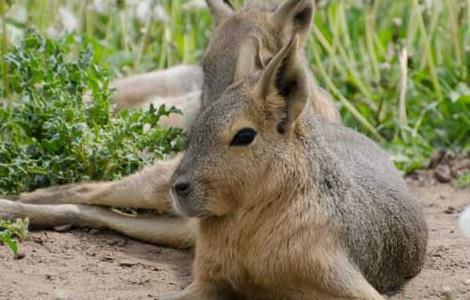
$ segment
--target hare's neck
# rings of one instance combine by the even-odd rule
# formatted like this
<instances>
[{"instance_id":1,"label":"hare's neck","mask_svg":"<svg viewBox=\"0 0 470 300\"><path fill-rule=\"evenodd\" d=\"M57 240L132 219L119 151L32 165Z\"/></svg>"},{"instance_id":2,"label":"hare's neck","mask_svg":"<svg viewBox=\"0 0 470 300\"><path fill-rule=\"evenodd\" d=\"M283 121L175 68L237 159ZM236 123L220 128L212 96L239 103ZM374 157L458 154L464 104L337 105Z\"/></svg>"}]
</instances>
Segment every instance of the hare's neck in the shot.
<instances>
[{"instance_id":1,"label":"hare's neck","mask_svg":"<svg viewBox=\"0 0 470 300\"><path fill-rule=\"evenodd\" d=\"M229 241L236 243L240 243L240 247L249 242L257 236L257 232L262 228L266 229L282 227L284 221L288 223L297 216L311 210L316 210L314 204L316 197L316 184L309 179L311 178L303 173L302 175L296 174L287 174L278 182L273 182L273 179L269 184L278 185L272 188L266 186L263 193L253 193L253 198L248 203L237 209L229 216L209 218L201 220L199 229L200 233L199 237L211 244L216 241L220 244ZM232 237L237 240L232 241Z\"/></svg>"}]
</instances>

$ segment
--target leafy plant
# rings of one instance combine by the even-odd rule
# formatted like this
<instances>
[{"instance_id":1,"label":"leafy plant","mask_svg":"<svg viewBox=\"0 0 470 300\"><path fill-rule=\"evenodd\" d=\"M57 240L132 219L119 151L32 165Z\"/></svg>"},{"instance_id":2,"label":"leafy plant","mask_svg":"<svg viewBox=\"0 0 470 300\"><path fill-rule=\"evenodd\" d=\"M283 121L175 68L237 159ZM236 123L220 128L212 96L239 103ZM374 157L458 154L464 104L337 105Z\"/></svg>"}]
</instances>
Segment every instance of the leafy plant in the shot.
<instances>
[{"instance_id":1,"label":"leafy plant","mask_svg":"<svg viewBox=\"0 0 470 300\"><path fill-rule=\"evenodd\" d=\"M439 148L470 152L470 115L470 68L468 42L470 35L470 2L466 0L412 0L406 1L318 0L314 20L314 27L306 44L306 53L312 68L321 85L331 92L341 106L342 117L345 123L371 136L389 150L398 167L407 172L425 166L433 151ZM11 0L0 20L6 28L2 45L16 45L28 27L33 27L43 35L56 36L72 31L87 37L98 62L108 64L112 76L136 73L164 68L181 63L196 63L205 49L211 28L210 18L203 0L82 1L78 0ZM239 7L248 0L231 0L235 7ZM2 73L9 69L2 65Z\"/></svg>"},{"instance_id":2,"label":"leafy plant","mask_svg":"<svg viewBox=\"0 0 470 300\"><path fill-rule=\"evenodd\" d=\"M16 219L14 222L0 219L0 242L4 243L11 251L14 256L18 258L18 239L23 240L27 237L29 221L26 217L25 219Z\"/></svg>"},{"instance_id":3,"label":"leafy plant","mask_svg":"<svg viewBox=\"0 0 470 300\"><path fill-rule=\"evenodd\" d=\"M138 110L134 111L124 110L113 116L111 108L108 71L98 64L89 40L70 34L58 40L46 38L30 30L21 43L4 57L9 69L8 80L10 93L9 102L4 101L0 106L0 194L18 193L53 184L61 184L84 180L112 180L131 173L158 158L162 158L171 152L181 150L184 145L184 140L179 129L169 129L158 126L160 117L179 112L176 108L152 107L145 111ZM90 93L91 100L87 101L86 92Z\"/></svg>"},{"instance_id":4,"label":"leafy plant","mask_svg":"<svg viewBox=\"0 0 470 300\"><path fill-rule=\"evenodd\" d=\"M2 230L4 231L0 231L0 242L4 243L11 251L15 257L18 255L18 243L16 239L13 236L11 232L12 231L6 230Z\"/></svg>"},{"instance_id":5,"label":"leafy plant","mask_svg":"<svg viewBox=\"0 0 470 300\"><path fill-rule=\"evenodd\" d=\"M463 188L466 187L470 186L470 171L466 171L459 175L457 183L458 186Z\"/></svg>"}]
</instances>

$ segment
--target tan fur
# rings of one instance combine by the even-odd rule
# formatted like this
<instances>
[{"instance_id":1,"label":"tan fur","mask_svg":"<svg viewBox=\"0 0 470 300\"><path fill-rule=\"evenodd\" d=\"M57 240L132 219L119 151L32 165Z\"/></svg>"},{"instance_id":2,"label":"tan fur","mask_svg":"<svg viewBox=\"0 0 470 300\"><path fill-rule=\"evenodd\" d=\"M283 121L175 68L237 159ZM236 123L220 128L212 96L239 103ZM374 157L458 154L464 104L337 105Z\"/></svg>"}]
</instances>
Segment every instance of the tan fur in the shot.
<instances>
[{"instance_id":1,"label":"tan fur","mask_svg":"<svg viewBox=\"0 0 470 300\"><path fill-rule=\"evenodd\" d=\"M157 107L164 104L168 108L173 106L181 110L182 114L171 114L167 117L165 116L161 118L159 124L163 126L170 127L180 128L187 131L197 116L201 108L201 93L200 89L180 96L166 97L162 97L154 95L140 105L143 109L147 109L150 103Z\"/></svg>"},{"instance_id":2,"label":"tan fur","mask_svg":"<svg viewBox=\"0 0 470 300\"><path fill-rule=\"evenodd\" d=\"M284 1L274 9L269 6L265 6L254 3L249 3L242 9L226 17L214 31L201 64L204 72L204 82L202 98L202 106L206 107L221 95L228 85L261 71L278 51L285 45L294 32L300 35L302 47L310 28L314 5L312 0L292 0ZM308 70L308 85L312 98L311 105L320 117L332 121L339 121L340 117L337 109L330 95L316 84L313 74ZM302 54L304 67L309 68Z\"/></svg>"},{"instance_id":3,"label":"tan fur","mask_svg":"<svg viewBox=\"0 0 470 300\"><path fill-rule=\"evenodd\" d=\"M124 107L146 107L149 103L175 105L183 110L183 116L175 115L161 119L164 125L188 129L199 112L216 100L229 85L263 69L272 57L285 44L288 33L297 32L303 37L311 22L304 23L300 28L292 25L292 15L312 5L311 1L300 1L282 14L291 16L285 18L285 25L282 31L277 32L273 26L272 18L280 9L274 10L251 3L238 12L227 13L228 6L219 0L211 0L209 4L214 8L224 10L220 12L211 11L219 24L215 30L200 66L181 66L142 75L138 75L114 81L111 86L116 89L115 98L117 109ZM19 197L19 201L32 204L93 204L119 207L150 208L164 214L174 214L168 195L169 181L179 161L177 157L164 162L158 161L152 166L131 176L115 182L107 182L72 184L60 187L53 187L23 194ZM308 71L310 92L314 94L312 105L321 117L330 120L339 120L338 113L328 94L316 85L312 74ZM145 240L160 240L151 236L133 235L134 231L147 232L136 228L128 233L133 237ZM48 210L43 206L29 212L46 216ZM88 223L84 222L82 226L96 226L93 222ZM201 94L202 76L206 82ZM57 226L51 220L49 227ZM0 202L0 215L3 209ZM123 217L116 214L115 219ZM69 223L76 223L72 218ZM278 29L283 26L275 24ZM122 218L125 225L127 219ZM227 49L233 50L228 54Z\"/></svg>"},{"instance_id":4,"label":"tan fur","mask_svg":"<svg viewBox=\"0 0 470 300\"><path fill-rule=\"evenodd\" d=\"M297 45L296 32L293 39L275 56L259 78L249 78L231 86L197 118L191 131L189 146L172 179L172 193L177 210L184 215L198 218L199 222L193 283L182 292L168 299L384 299L375 288L385 290L396 287L419 272L423 264L427 240L427 232L422 213L386 154L370 140L338 124L322 122L309 102L313 99L308 87L308 80ZM233 143L241 132L246 132L247 128L256 133L250 142L243 144Z\"/></svg>"},{"instance_id":5,"label":"tan fur","mask_svg":"<svg viewBox=\"0 0 470 300\"><path fill-rule=\"evenodd\" d=\"M111 229L144 241L178 247L196 246L195 281L174 299L384 299L372 286L383 289L401 282L419 272L425 247L425 227L421 216L411 202L404 186L388 160L370 141L336 129L340 125L327 122L338 120L338 114L328 95L318 88L307 66L302 50L303 40L311 21L307 18L310 1L287 0L274 11L252 5L239 12L217 13L218 26L202 62L205 82L202 92L202 101L189 107L201 107L202 113L168 121L184 128L192 124L190 145L184 159L178 156L116 182L88 183L45 189L20 196L20 203L0 199L0 217L30 216L33 226L50 227L67 224ZM394 226L411 228L410 240L389 236L380 229L388 223L374 217L384 211L382 206L398 201L397 208L404 204L397 200L380 202L384 192L392 191L397 198L404 197L405 208ZM142 105L142 99L152 95L185 103L186 93L174 93L164 86L174 86L175 78L154 89L149 76L141 88L129 91L130 105ZM257 127L266 130L256 138L268 144L247 153L241 148L227 148L236 131L248 127ZM178 211L199 218L177 217L168 194L170 183L183 179L198 183L198 192L188 201L174 200ZM95 205L148 208L167 215L128 217ZM364 153L373 165L364 164L364 181L356 181L354 159L342 160L338 156L349 152L349 145L357 157ZM402 258L400 254L413 261L398 261L411 270L396 278L392 269L398 264L384 266L379 263L389 257ZM396 247L384 253L373 242L389 239ZM296 81L295 89L280 86L271 79L278 76L281 83ZM362 204L360 194L365 192L371 203ZM359 183L372 185L372 191L359 189ZM123 86L118 94L137 84L140 80ZM241 34L229 37L230 28L236 28ZM353 233L345 234L343 223L349 224ZM387 180L373 184L382 172ZM282 67L273 57L277 54L278 59L289 62ZM224 53L231 41L234 52ZM347 148L335 148L338 142L346 143ZM416 242L415 227L422 236ZM317 134L313 142L309 135L311 131ZM189 87L190 93L198 93L197 89ZM306 154L304 147L315 149ZM298 37L298 43L291 42L293 37Z\"/></svg>"},{"instance_id":6,"label":"tan fur","mask_svg":"<svg viewBox=\"0 0 470 300\"><path fill-rule=\"evenodd\" d=\"M19 200L24 203L39 204L60 204L64 203L73 204L92 204L110 206L125 208L132 208L151 209L161 213L172 213L171 201L169 197L169 181L173 173L181 158L181 154L173 158L159 162L121 180L113 182L96 182L77 184L71 184L44 189L40 189L34 192L21 194Z\"/></svg>"},{"instance_id":7,"label":"tan fur","mask_svg":"<svg viewBox=\"0 0 470 300\"><path fill-rule=\"evenodd\" d=\"M184 116L173 116L162 121L164 125L187 129L199 111L218 98L228 85L263 69L266 64L285 43L292 32L298 32L304 40L312 21L308 19L303 23L296 22L296 14L303 13L305 9L313 11L313 4L312 0L292 1L285 1L274 10L267 6L260 5L255 2L249 2L244 8L236 12L222 0L206 0L213 16L216 26L200 66L195 65L191 66L185 65L170 68L166 70L153 72L116 80L111 83L111 87L115 89L114 98L117 110L127 107L148 107L149 103L159 104L164 103L170 106L177 106L183 110ZM309 87L313 95L312 100L312 105L319 115L327 120L340 121L340 115L329 94L316 84L313 74L309 72ZM201 101L200 92L202 92L202 104Z\"/></svg>"},{"instance_id":8,"label":"tan fur","mask_svg":"<svg viewBox=\"0 0 470 300\"><path fill-rule=\"evenodd\" d=\"M141 74L114 80L109 87L114 90L113 99L116 104L116 110L127 107L141 107L145 105L155 97L166 99L178 98L202 89L203 79L202 69L197 65L181 65L164 70ZM171 99L169 103L171 106Z\"/></svg>"},{"instance_id":9,"label":"tan fur","mask_svg":"<svg viewBox=\"0 0 470 300\"><path fill-rule=\"evenodd\" d=\"M50 204L38 205L18 202L0 199L0 218L9 218L28 217L33 228L52 228L63 225L72 225L77 227L106 228L143 241L178 248L192 247L195 242L196 233L195 220L170 216L141 216L135 217L118 214L106 208L92 205L70 204Z\"/></svg>"}]
</instances>

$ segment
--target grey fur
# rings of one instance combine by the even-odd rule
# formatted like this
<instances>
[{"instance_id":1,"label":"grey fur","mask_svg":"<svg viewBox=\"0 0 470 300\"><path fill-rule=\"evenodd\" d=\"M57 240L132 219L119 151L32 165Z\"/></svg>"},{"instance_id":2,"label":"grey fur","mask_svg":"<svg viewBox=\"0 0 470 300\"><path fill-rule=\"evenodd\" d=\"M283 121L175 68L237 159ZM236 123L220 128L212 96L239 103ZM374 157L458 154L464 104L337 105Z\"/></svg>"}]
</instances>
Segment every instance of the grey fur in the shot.
<instances>
[{"instance_id":1,"label":"grey fur","mask_svg":"<svg viewBox=\"0 0 470 300\"><path fill-rule=\"evenodd\" d=\"M191 183L193 193L186 199L179 198L175 201L184 208L183 213L201 218L199 249L210 249L213 238L235 240L236 248L256 244L252 234L259 235L256 239L272 240L273 245L291 245L286 249L302 247L295 260L315 266L315 260L308 259L309 250L327 257L331 248L333 260L338 262L319 271L322 275L311 275L313 288L330 290L338 295L354 295L354 273L359 272L378 291L396 288L418 273L423 265L427 242L427 230L423 215L403 180L384 151L368 138L337 123L321 119L316 114L312 106L306 105L298 118L292 118L286 132L276 132L276 125L284 120L293 104L314 100L308 90L306 71L295 52L297 40L293 40L280 51L261 75L261 79L247 79L231 86L196 119L191 132L189 146L173 180L183 176ZM254 300L260 295L271 299L290 299L287 292L272 286L256 287L256 283L242 281L251 291L244 296ZM254 143L239 150L227 146L237 128L251 126L258 132ZM283 269L282 261L289 259L289 250L268 250L280 259L269 262L265 268L272 270ZM223 230L238 219L245 227L236 238ZM307 276L300 266L294 264L286 273ZM311 232L317 232L321 240L304 241L310 237ZM269 91L256 88L270 82L270 78L277 83L267 85ZM232 289L243 294L237 282L233 280ZM218 280L231 282L230 275L220 275ZM284 96L279 88L286 84L291 85ZM230 274L236 266L223 269L222 274ZM266 228L272 222L278 224L278 228ZM219 232L211 238L210 232ZM205 266L212 261L205 260ZM312 249L304 248L308 244Z\"/></svg>"}]
</instances>

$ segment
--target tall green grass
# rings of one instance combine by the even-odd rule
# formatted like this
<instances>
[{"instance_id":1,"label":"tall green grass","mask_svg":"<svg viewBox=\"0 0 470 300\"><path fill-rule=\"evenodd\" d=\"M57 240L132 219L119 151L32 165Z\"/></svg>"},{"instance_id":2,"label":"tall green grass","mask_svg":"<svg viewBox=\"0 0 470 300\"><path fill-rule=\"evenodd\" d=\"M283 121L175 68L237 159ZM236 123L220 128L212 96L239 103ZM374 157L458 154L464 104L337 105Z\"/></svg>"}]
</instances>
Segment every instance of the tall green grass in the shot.
<instances>
[{"instance_id":1,"label":"tall green grass","mask_svg":"<svg viewBox=\"0 0 470 300\"><path fill-rule=\"evenodd\" d=\"M470 1L447 0L437 1L391 1L372 1L326 1L319 7L315 20L316 25L307 48L312 66L320 80L340 101L346 123L358 126L387 145L399 167L408 171L423 166L435 148L447 148L470 151L470 23L469 19Z\"/></svg>"},{"instance_id":2,"label":"tall green grass","mask_svg":"<svg viewBox=\"0 0 470 300\"><path fill-rule=\"evenodd\" d=\"M400 1L318 0L314 24L307 46L309 62L320 83L332 93L340 105L344 122L371 136L388 148L398 166L406 172L424 166L434 149L441 148L470 152L470 0L404 0ZM118 76L164 68L181 63L196 63L204 50L211 28L211 21L203 0L98 1L86 0L18 0L12 1L0 0L0 15L2 23L2 51L18 41L26 28L34 28L42 34L60 35L67 27L87 36L94 44L94 49L101 61L109 66L114 76ZM237 8L244 1L234 1ZM9 72L3 67L1 72Z\"/></svg>"}]
</instances>

